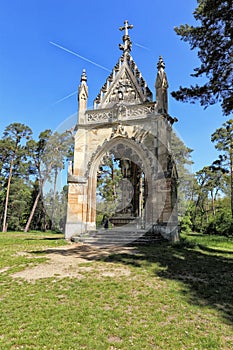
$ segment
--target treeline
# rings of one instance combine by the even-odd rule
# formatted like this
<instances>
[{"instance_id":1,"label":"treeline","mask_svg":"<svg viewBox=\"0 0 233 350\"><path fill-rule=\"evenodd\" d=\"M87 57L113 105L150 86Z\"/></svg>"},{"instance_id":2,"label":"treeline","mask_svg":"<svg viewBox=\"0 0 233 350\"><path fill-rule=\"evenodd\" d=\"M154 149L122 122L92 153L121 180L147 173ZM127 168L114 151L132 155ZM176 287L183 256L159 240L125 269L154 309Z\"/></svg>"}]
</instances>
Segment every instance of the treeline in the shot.
<instances>
[{"instance_id":1,"label":"treeline","mask_svg":"<svg viewBox=\"0 0 233 350\"><path fill-rule=\"evenodd\" d=\"M188 232L194 231L209 234L216 234L229 236L233 234L233 120L231 119L225 123L211 135L211 140L214 144L215 148L219 151L219 155L218 159L214 160L212 164L204 167L195 174L193 178L193 184L188 198L186 196L186 210L184 214L180 219L181 226L181 230Z\"/></svg>"},{"instance_id":2,"label":"treeline","mask_svg":"<svg viewBox=\"0 0 233 350\"><path fill-rule=\"evenodd\" d=\"M19 123L13 123L6 127L0 140L0 228L4 233L8 230L13 230L17 231L22 230L26 232L29 230L45 230L50 229L62 231L65 223L67 190L66 186L60 191L56 190L58 173L65 167L66 161L72 157L73 149L72 134L68 131L61 133L54 133L50 130L46 130L41 132L37 140L33 139L33 134L31 129L26 125Z\"/></svg>"},{"instance_id":3,"label":"treeline","mask_svg":"<svg viewBox=\"0 0 233 350\"><path fill-rule=\"evenodd\" d=\"M42 131L37 140L33 139L32 131L28 126L18 123L13 123L6 127L0 140L0 228L4 233L8 230L22 231L35 230L50 230L63 231L66 217L67 193L67 185L58 190L57 183L59 172L65 167L66 161L73 158L73 136L71 132L67 131L63 133L53 133L49 130ZM220 157L194 174L189 170L192 163L191 156L192 150L186 146L178 136L173 132L171 146L173 155L178 171L178 208L181 230L187 232L194 231L209 234L219 234L228 236L233 234L233 121L231 118L212 134L211 139L218 152ZM106 199L111 194L112 189L106 175L107 186L103 186L103 180L97 190L97 195Z\"/></svg>"}]
</instances>

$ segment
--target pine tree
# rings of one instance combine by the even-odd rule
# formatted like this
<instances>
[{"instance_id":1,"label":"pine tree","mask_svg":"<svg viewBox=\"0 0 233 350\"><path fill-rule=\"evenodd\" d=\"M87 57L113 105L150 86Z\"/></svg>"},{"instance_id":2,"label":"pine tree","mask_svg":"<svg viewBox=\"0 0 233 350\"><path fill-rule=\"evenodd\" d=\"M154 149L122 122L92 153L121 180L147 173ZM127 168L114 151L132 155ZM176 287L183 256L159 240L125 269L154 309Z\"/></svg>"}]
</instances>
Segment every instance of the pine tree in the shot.
<instances>
[{"instance_id":1,"label":"pine tree","mask_svg":"<svg viewBox=\"0 0 233 350\"><path fill-rule=\"evenodd\" d=\"M196 78L205 77L207 81L202 85L197 84L189 87L180 87L178 91L174 91L170 94L179 101L187 102L189 101L193 103L198 99L205 108L220 101L222 109L224 115L228 115L232 112L233 106L233 66L232 62L233 52L233 29L232 25L233 11L233 4L232 0L198 0L198 5L194 12L194 17L198 22L198 26L191 26L187 24L175 28L175 32L180 36L182 40L189 43L192 50L197 49L199 58L201 62L200 67L195 68L192 76Z\"/></svg>"},{"instance_id":2,"label":"pine tree","mask_svg":"<svg viewBox=\"0 0 233 350\"><path fill-rule=\"evenodd\" d=\"M214 162L213 166L217 169L222 169L229 172L230 174L230 184L231 202L231 206L232 220L233 218L233 120L231 119L226 122L225 122L221 128L219 128L213 133L211 137L211 141L215 143L215 148L221 152L223 153L219 156L219 159Z\"/></svg>"},{"instance_id":3,"label":"pine tree","mask_svg":"<svg viewBox=\"0 0 233 350\"><path fill-rule=\"evenodd\" d=\"M41 196L43 199L43 189L46 181L50 180L53 173L55 169L59 170L63 169L65 160L69 157L73 142L71 134L68 132L61 133L56 132L52 135L51 130L46 130L39 135L39 142L31 142L30 146L32 151L34 161L33 162L34 173L35 173L38 179L39 189L38 187L38 192L31 210L31 212L26 225L24 231L27 232L29 228L37 206Z\"/></svg>"},{"instance_id":4,"label":"pine tree","mask_svg":"<svg viewBox=\"0 0 233 350\"><path fill-rule=\"evenodd\" d=\"M5 232L7 231L7 215L10 192L11 183L14 176L18 176L24 174L26 170L26 164L28 155L27 144L28 140L30 140L32 133L31 129L27 126L23 124L19 123L13 123L6 127L5 131L4 131L0 146L1 160L1 172L2 176L6 179L6 190L4 210L3 218L2 231Z\"/></svg>"}]
</instances>

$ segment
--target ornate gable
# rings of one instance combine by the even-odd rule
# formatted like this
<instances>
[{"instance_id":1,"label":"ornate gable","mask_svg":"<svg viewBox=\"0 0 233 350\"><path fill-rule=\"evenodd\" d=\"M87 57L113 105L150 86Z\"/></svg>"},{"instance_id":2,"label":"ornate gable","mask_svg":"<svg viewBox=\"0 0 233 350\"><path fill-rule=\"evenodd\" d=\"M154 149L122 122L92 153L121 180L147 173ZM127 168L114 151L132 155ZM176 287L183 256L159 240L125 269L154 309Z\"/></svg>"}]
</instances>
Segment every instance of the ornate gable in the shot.
<instances>
[{"instance_id":1,"label":"ornate gable","mask_svg":"<svg viewBox=\"0 0 233 350\"><path fill-rule=\"evenodd\" d=\"M137 104L152 101L152 94L135 63L130 53L132 44L129 37L128 33L128 29L130 29L134 26L128 25L128 21L125 21L124 27L120 27L120 29L125 31L123 38L123 44L119 45L121 50L123 50L123 53L118 62L113 69L111 73L104 84L94 102L94 108L109 108L120 102L124 102L126 104Z\"/></svg>"}]
</instances>

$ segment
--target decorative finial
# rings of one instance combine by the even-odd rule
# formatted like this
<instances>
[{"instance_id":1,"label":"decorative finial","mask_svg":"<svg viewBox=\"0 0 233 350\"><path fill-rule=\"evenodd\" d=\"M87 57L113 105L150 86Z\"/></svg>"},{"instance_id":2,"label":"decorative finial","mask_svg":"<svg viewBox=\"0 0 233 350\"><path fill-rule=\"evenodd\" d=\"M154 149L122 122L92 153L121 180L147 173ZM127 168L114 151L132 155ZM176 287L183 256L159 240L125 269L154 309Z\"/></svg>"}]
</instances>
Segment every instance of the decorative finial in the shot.
<instances>
[{"instance_id":1,"label":"decorative finial","mask_svg":"<svg viewBox=\"0 0 233 350\"><path fill-rule=\"evenodd\" d=\"M165 65L162 56L160 56L159 59L157 66L158 71L155 84L156 92L156 93L157 113L163 113L167 114L168 112L168 99L167 95L168 83L166 75L165 70L164 71Z\"/></svg>"},{"instance_id":2,"label":"decorative finial","mask_svg":"<svg viewBox=\"0 0 233 350\"><path fill-rule=\"evenodd\" d=\"M124 44L119 44L120 51L121 50L123 50L124 54L127 53L131 51L132 43L129 36L128 31L128 29L132 29L133 27L132 23L131 25L128 24L128 20L125 20L124 22L124 26L122 26L118 29L121 31L125 30L124 31L124 34L122 38Z\"/></svg>"},{"instance_id":3,"label":"decorative finial","mask_svg":"<svg viewBox=\"0 0 233 350\"><path fill-rule=\"evenodd\" d=\"M160 70L160 68L163 68L164 70L165 66L162 56L159 56L159 60L157 64L157 69Z\"/></svg>"},{"instance_id":4,"label":"decorative finial","mask_svg":"<svg viewBox=\"0 0 233 350\"><path fill-rule=\"evenodd\" d=\"M87 80L86 71L87 70L83 69L81 77L81 80L79 81L84 82L85 81L86 83Z\"/></svg>"}]
</instances>

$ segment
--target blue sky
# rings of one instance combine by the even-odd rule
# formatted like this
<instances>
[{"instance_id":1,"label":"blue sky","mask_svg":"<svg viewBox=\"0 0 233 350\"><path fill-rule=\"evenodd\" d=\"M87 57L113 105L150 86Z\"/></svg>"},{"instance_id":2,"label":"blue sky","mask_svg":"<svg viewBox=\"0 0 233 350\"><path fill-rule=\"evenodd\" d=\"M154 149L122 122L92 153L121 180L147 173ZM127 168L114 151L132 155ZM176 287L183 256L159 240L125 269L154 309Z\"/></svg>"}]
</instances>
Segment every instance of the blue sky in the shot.
<instances>
[{"instance_id":1,"label":"blue sky","mask_svg":"<svg viewBox=\"0 0 233 350\"><path fill-rule=\"evenodd\" d=\"M192 0L153 0L113 1L101 0L97 1L61 0L0 0L1 7L0 20L0 135L8 124L15 122L24 123L31 127L36 138L42 130L49 128L56 130L59 125L66 126L74 123L76 119L77 103L77 95L64 98L77 90L83 67L87 72L89 91L88 107L93 107L93 101L106 79L109 73L105 70L52 44L52 42L111 70L121 55L118 45L121 41L122 33L118 30L126 18L135 27L129 32L133 43L132 55L154 95L154 85L156 74L156 67L159 55L163 56L169 83L169 92L177 89L181 85L185 86L198 81L189 76L198 65L197 52L191 51L188 44L181 41L174 31L174 27L184 23L195 24L192 14L198 2ZM216 105L205 110L197 104L186 104L175 101L170 95L169 102L169 114L178 118L179 122L174 127L187 146L193 149L194 172L209 164L218 156L210 139L210 135L227 119L222 116L220 108Z\"/></svg>"}]
</instances>

